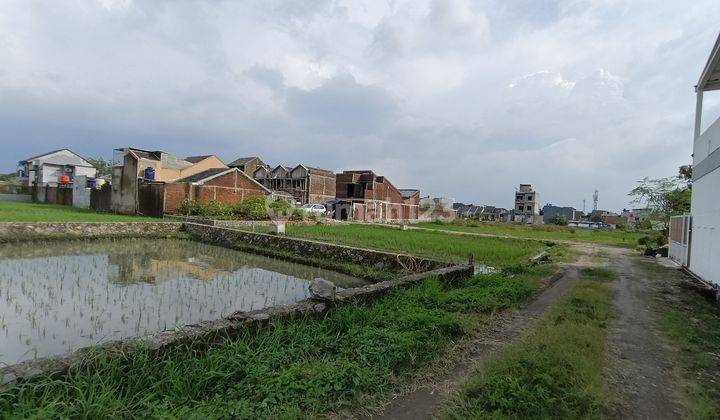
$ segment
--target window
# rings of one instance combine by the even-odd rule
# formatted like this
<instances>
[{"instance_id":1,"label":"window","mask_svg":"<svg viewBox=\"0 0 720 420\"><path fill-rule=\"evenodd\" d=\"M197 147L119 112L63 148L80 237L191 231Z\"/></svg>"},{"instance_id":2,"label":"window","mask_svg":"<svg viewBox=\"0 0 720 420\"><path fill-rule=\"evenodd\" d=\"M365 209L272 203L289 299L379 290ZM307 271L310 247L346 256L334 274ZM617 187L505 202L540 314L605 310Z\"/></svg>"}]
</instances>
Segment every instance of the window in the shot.
<instances>
[{"instance_id":1,"label":"window","mask_svg":"<svg viewBox=\"0 0 720 420\"><path fill-rule=\"evenodd\" d=\"M527 197L527 201L531 201L533 200L533 196L532 195L528 195Z\"/></svg>"},{"instance_id":2,"label":"window","mask_svg":"<svg viewBox=\"0 0 720 420\"><path fill-rule=\"evenodd\" d=\"M518 210L521 211L523 210L523 205L518 205Z\"/></svg>"},{"instance_id":3,"label":"window","mask_svg":"<svg viewBox=\"0 0 720 420\"><path fill-rule=\"evenodd\" d=\"M526 210L529 211L533 210L532 209L532 206L526 206Z\"/></svg>"}]
</instances>

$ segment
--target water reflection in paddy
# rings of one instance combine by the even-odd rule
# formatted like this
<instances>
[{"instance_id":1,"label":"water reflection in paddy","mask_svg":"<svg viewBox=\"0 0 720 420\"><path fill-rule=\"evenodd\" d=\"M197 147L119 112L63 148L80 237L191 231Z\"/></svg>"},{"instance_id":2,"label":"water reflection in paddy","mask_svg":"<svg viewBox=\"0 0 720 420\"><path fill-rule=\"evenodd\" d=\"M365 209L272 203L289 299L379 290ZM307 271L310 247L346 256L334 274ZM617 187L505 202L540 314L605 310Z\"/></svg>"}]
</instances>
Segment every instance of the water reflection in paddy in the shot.
<instances>
[{"instance_id":1,"label":"water reflection in paddy","mask_svg":"<svg viewBox=\"0 0 720 420\"><path fill-rule=\"evenodd\" d=\"M345 288L363 285L363 281L331 271L287 262L190 241L174 240L122 240L115 241L35 243L0 245L0 364L10 364L29 359L67 352L104 341L147 334L201 321L217 319L239 310L246 311L297 301L308 297L308 280L321 276Z\"/></svg>"}]
</instances>

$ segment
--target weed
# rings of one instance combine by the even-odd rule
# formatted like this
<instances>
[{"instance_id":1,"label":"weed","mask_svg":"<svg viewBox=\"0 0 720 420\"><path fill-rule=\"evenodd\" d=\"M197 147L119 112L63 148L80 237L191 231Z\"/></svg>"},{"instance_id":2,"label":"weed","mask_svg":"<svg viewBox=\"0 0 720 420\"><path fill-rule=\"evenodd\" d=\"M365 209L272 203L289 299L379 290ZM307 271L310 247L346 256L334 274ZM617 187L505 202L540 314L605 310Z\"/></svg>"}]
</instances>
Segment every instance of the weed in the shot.
<instances>
[{"instance_id":1,"label":"weed","mask_svg":"<svg viewBox=\"0 0 720 420\"><path fill-rule=\"evenodd\" d=\"M443 417L453 419L476 418L586 418L601 417L606 398L603 389L602 373L606 331L612 312L610 289L602 282L612 276L603 270L589 270L583 272L582 279L568 295L552 307L538 328L517 343L511 345L497 357L489 362L465 384L460 394L447 403L442 412Z\"/></svg>"}]
</instances>

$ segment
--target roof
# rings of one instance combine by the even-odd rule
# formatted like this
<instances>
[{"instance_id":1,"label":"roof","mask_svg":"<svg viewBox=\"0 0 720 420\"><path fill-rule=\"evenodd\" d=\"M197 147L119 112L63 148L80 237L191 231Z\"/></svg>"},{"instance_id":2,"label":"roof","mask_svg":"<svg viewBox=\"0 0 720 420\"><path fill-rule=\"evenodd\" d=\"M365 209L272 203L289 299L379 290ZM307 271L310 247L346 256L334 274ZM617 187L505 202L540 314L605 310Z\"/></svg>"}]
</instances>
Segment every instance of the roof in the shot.
<instances>
[{"instance_id":1,"label":"roof","mask_svg":"<svg viewBox=\"0 0 720 420\"><path fill-rule=\"evenodd\" d=\"M186 157L185 160L194 164L204 160L208 158L214 156L212 155L202 155L200 156L194 156Z\"/></svg>"},{"instance_id":2,"label":"roof","mask_svg":"<svg viewBox=\"0 0 720 420\"><path fill-rule=\"evenodd\" d=\"M245 157L239 158L228 164L228 166L232 167L244 165L253 160L256 159L260 160L260 158L256 156L253 156L249 157Z\"/></svg>"},{"instance_id":3,"label":"roof","mask_svg":"<svg viewBox=\"0 0 720 420\"><path fill-rule=\"evenodd\" d=\"M250 176L237 168L212 168L199 173L175 180L172 182L181 183L203 183L217 177L233 172L237 173L251 181L262 189L268 193L272 192Z\"/></svg>"},{"instance_id":4,"label":"roof","mask_svg":"<svg viewBox=\"0 0 720 420\"><path fill-rule=\"evenodd\" d=\"M720 89L720 35L719 35L709 56L696 87L696 92L708 91Z\"/></svg>"},{"instance_id":5,"label":"roof","mask_svg":"<svg viewBox=\"0 0 720 420\"><path fill-rule=\"evenodd\" d=\"M186 177L175 180L174 182L191 183L201 182L206 180L230 171L236 170L236 168L212 168Z\"/></svg>"},{"instance_id":6,"label":"roof","mask_svg":"<svg viewBox=\"0 0 720 420\"><path fill-rule=\"evenodd\" d=\"M125 149L124 148L116 149L115 150L123 151L126 150L130 151L138 157L151 160L161 160L162 151L151 151L129 147Z\"/></svg>"},{"instance_id":7,"label":"roof","mask_svg":"<svg viewBox=\"0 0 720 420\"><path fill-rule=\"evenodd\" d=\"M27 158L20 162L28 162L45 156L64 151L66 151L75 156L67 156L52 158L45 160L45 163L59 165L64 165L81 166L92 167L92 164L84 158L71 150L66 148L55 150L41 154Z\"/></svg>"},{"instance_id":8,"label":"roof","mask_svg":"<svg viewBox=\"0 0 720 420\"><path fill-rule=\"evenodd\" d=\"M409 198L416 194L418 194L419 196L420 190L418 189L398 189L398 190L401 194L403 198Z\"/></svg>"}]
</instances>

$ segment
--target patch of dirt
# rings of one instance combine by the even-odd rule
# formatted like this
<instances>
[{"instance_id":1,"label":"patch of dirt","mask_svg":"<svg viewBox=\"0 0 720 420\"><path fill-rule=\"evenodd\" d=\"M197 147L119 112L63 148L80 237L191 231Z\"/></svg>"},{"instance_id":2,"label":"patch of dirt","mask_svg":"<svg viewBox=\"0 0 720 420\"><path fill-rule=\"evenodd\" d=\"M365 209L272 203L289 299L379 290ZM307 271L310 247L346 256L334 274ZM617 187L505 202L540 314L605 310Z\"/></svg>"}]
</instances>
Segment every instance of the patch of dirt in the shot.
<instances>
[{"instance_id":1,"label":"patch of dirt","mask_svg":"<svg viewBox=\"0 0 720 420\"><path fill-rule=\"evenodd\" d=\"M638 266L643 257L631 255L626 250L612 249L610 268L617 272L618 278L613 283L616 319L608 334L608 356L607 381L616 399L608 415L613 418L642 418L649 419L680 418L685 416L677 379L674 375L671 354L672 350L668 348L660 337L655 326L656 318L650 306L652 297L662 293L666 285L664 277L667 273L644 270Z\"/></svg>"},{"instance_id":2,"label":"patch of dirt","mask_svg":"<svg viewBox=\"0 0 720 420\"><path fill-rule=\"evenodd\" d=\"M508 344L525 333L556 300L572 289L579 277L579 266L568 264L562 266L561 270L551 278L547 287L530 303L525 308L502 311L489 327L481 330L464 348L458 362L451 366L447 373L441 375L416 387L408 393L396 396L383 407L381 413L364 417L368 419L405 419L412 420L432 418L441 406L442 402L457 390L471 372Z\"/></svg>"}]
</instances>

